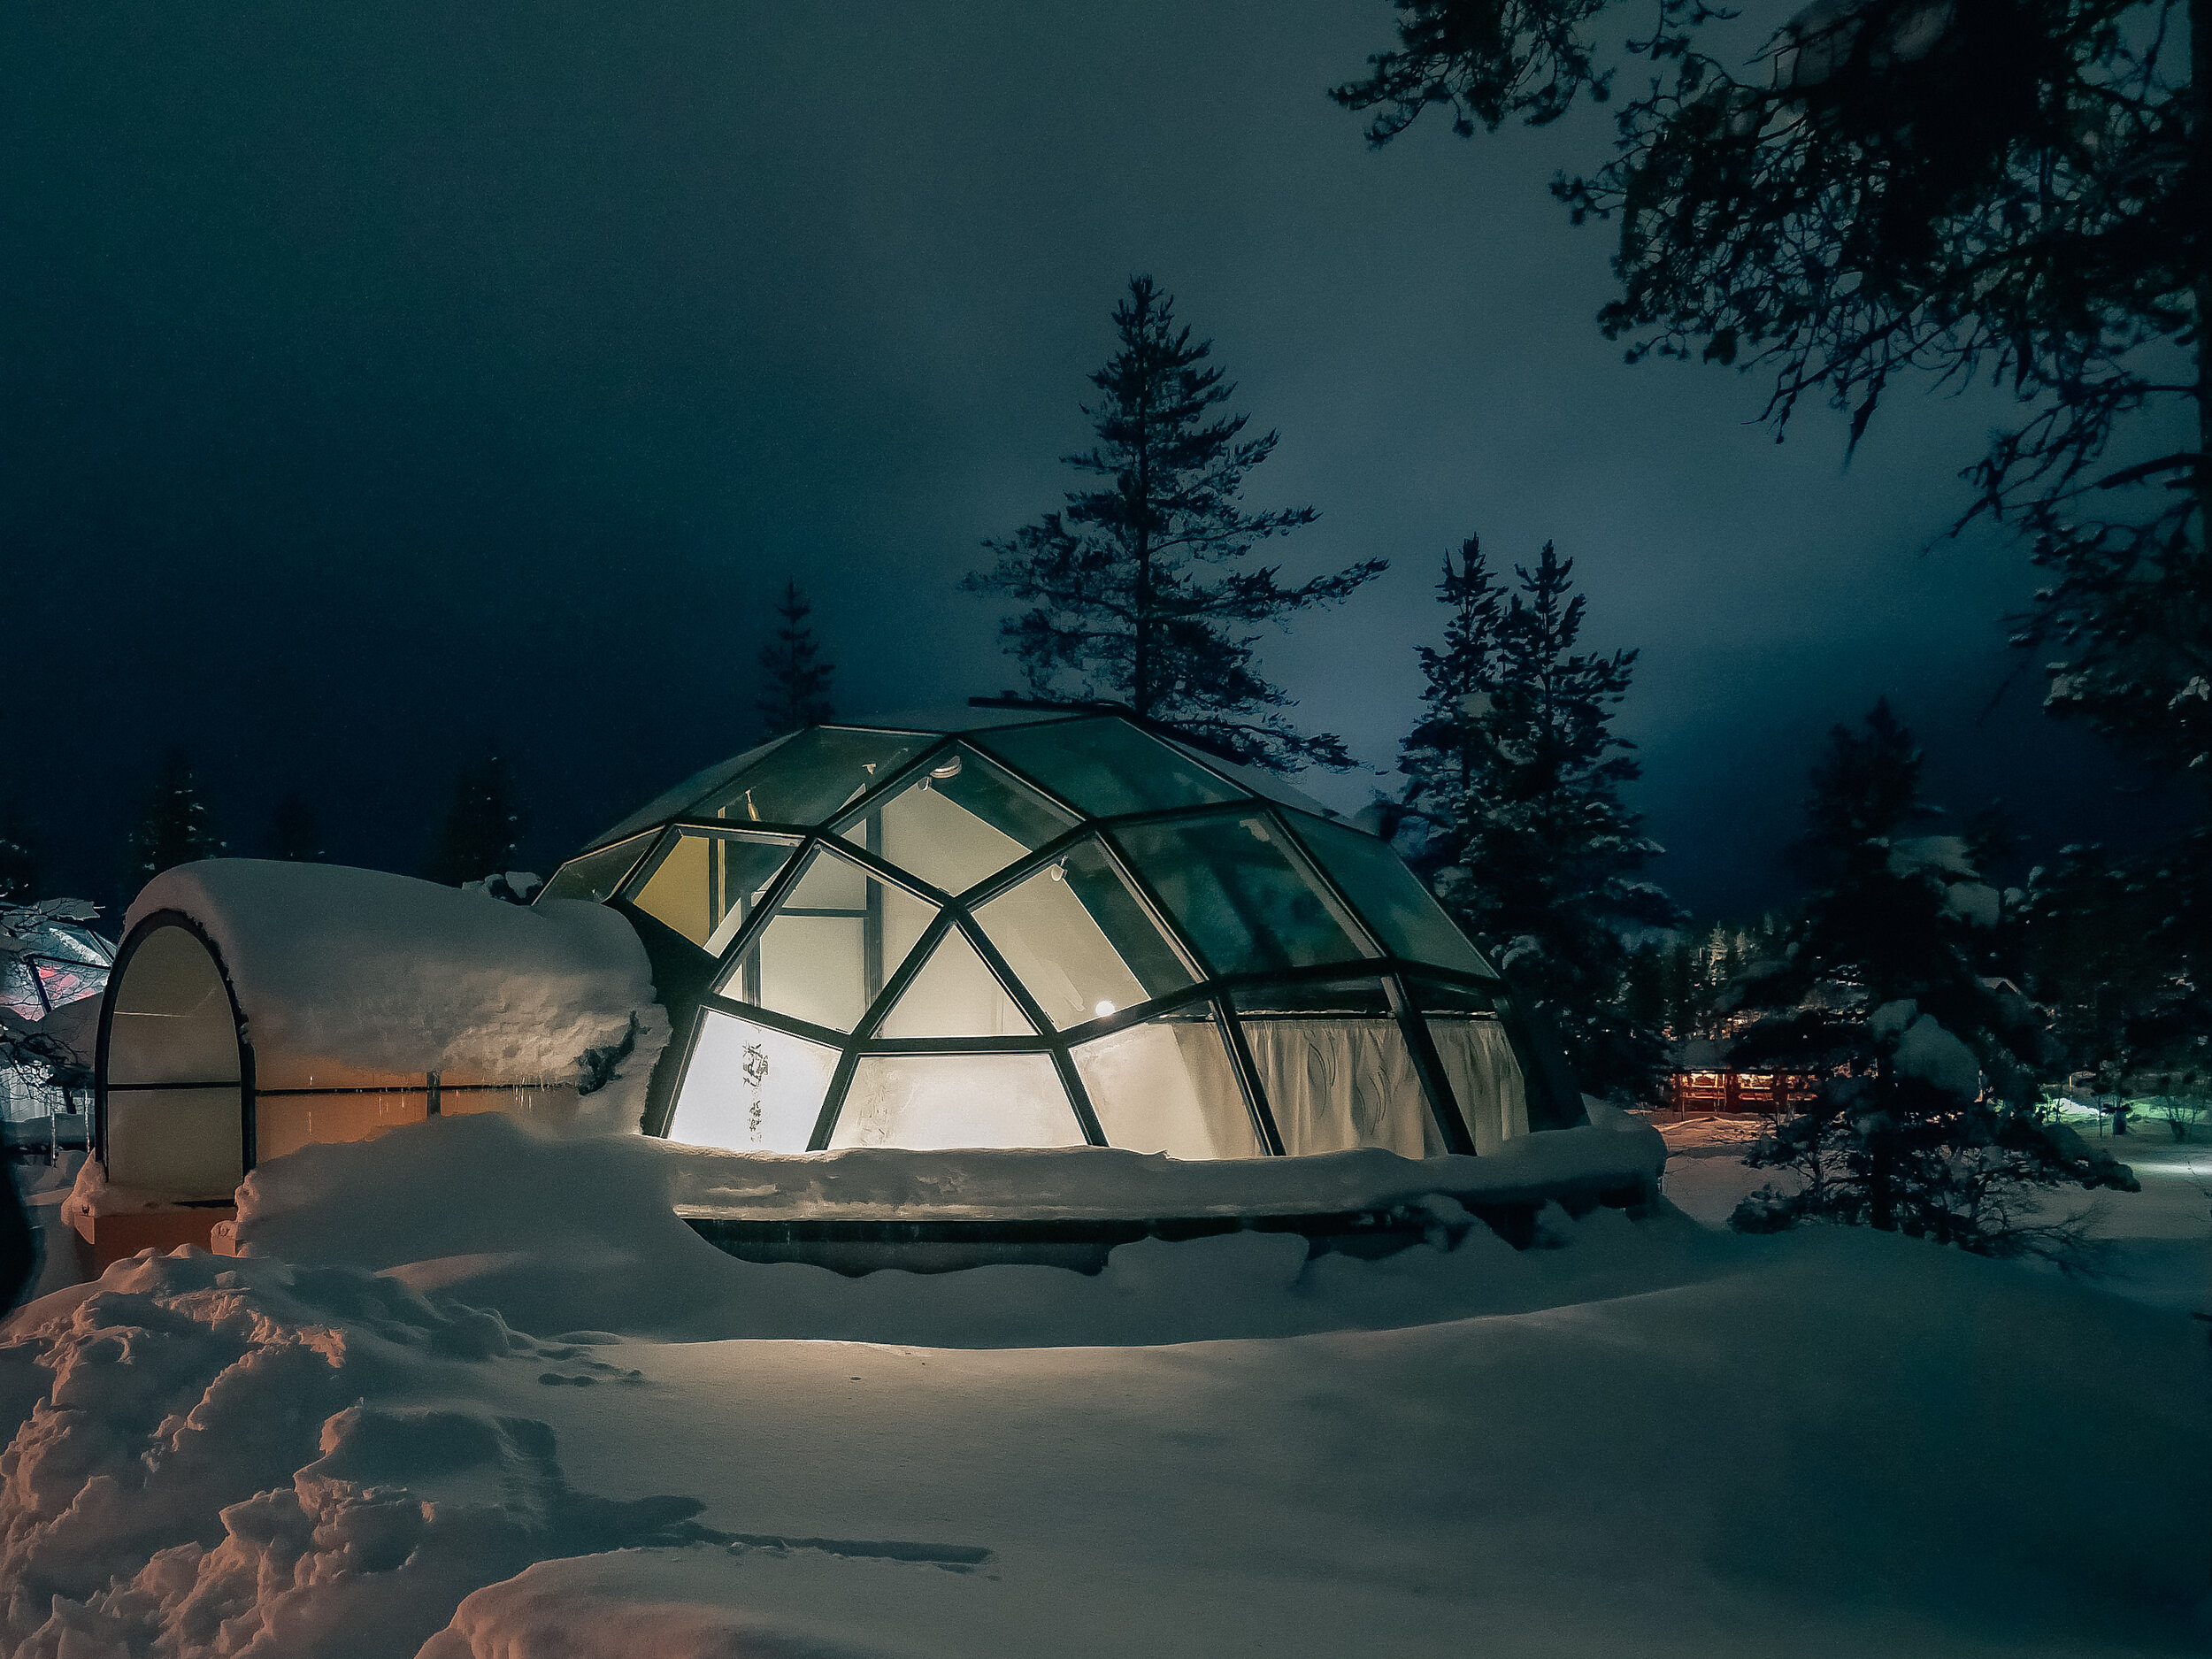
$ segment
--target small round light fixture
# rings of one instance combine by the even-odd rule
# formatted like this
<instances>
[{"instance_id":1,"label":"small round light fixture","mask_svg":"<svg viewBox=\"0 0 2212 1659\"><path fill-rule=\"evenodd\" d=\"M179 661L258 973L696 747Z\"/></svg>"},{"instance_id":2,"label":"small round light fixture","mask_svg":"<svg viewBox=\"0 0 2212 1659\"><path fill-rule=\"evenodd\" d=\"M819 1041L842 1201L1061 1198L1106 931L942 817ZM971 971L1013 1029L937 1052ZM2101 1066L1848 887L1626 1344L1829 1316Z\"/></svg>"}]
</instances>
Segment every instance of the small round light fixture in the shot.
<instances>
[{"instance_id":1,"label":"small round light fixture","mask_svg":"<svg viewBox=\"0 0 2212 1659\"><path fill-rule=\"evenodd\" d=\"M1117 1010L1116 1003L1108 1000L1101 1000L1095 1003L1094 1010L1094 1017L1102 1018L1113 1015Z\"/></svg>"}]
</instances>

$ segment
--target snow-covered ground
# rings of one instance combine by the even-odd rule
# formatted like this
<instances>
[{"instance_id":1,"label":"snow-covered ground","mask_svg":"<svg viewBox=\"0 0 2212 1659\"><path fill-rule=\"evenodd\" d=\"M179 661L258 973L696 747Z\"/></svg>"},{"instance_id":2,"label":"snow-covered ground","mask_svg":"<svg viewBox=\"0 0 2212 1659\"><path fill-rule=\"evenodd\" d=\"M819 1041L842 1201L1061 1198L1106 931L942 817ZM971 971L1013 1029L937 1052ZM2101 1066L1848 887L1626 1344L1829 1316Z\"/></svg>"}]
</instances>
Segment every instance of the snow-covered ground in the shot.
<instances>
[{"instance_id":1,"label":"snow-covered ground","mask_svg":"<svg viewBox=\"0 0 2212 1659\"><path fill-rule=\"evenodd\" d=\"M2048 1218L2087 1212L2100 1287L2154 1306L2212 1315L2212 1125L2193 1125L2186 1141L2176 1142L2164 1123L2152 1119L2130 1135L2099 1139L2098 1145L2132 1169L2142 1189L2134 1194L2057 1189L2040 1207ZM1756 1118L1694 1118L1681 1120L1657 1119L1671 1149L1662 1189L1671 1201L1700 1223L1723 1228L1740 1199L1776 1177L1776 1171L1746 1168L1740 1153L1763 1132ZM2094 1113L2070 1115L2068 1124L2088 1139L2098 1140L2101 1124Z\"/></svg>"},{"instance_id":2,"label":"snow-covered ground","mask_svg":"<svg viewBox=\"0 0 2212 1659\"><path fill-rule=\"evenodd\" d=\"M2132 1297L1894 1238L1833 1230L1741 1240L1687 1219L1548 1218L1542 1248L1516 1254L1484 1231L1377 1263L1304 1256L1296 1239L1259 1234L1125 1247L1098 1277L1023 1266L856 1279L723 1257L669 1215L667 1162L637 1142L542 1141L494 1117L425 1124L269 1175L241 1210L249 1257L144 1256L19 1313L0 1351L1 1651L58 1659L246 1654L447 1659L731 1659L737 1655L2088 1655L2201 1650L2212 1543L2212 1373L2204 1332L2170 1297ZM1731 1158L1677 1156L1667 1190L1686 1210L1724 1214Z\"/></svg>"}]
</instances>

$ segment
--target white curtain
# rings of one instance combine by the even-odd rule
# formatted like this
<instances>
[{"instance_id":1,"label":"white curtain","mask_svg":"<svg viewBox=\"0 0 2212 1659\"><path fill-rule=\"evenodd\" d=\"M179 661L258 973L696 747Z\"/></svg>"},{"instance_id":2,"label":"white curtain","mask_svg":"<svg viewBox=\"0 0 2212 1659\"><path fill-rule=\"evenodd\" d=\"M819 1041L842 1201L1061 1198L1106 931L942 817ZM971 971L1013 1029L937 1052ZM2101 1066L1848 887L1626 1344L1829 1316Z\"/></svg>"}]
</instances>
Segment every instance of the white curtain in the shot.
<instances>
[{"instance_id":1,"label":"white curtain","mask_svg":"<svg viewBox=\"0 0 2212 1659\"><path fill-rule=\"evenodd\" d=\"M1142 1025L1083 1045L1072 1051L1078 1070L1110 1145L1193 1160L1259 1156L1261 1148L1217 1028L1210 1019L1159 1021Z\"/></svg>"},{"instance_id":2,"label":"white curtain","mask_svg":"<svg viewBox=\"0 0 2212 1659\"><path fill-rule=\"evenodd\" d=\"M1263 1018L1242 1021L1262 1085L1287 1153L1292 1156L1378 1146L1413 1158L1440 1155L1444 1149L1402 1034L1394 1020L1335 1018Z\"/></svg>"},{"instance_id":3,"label":"white curtain","mask_svg":"<svg viewBox=\"0 0 2212 1659\"><path fill-rule=\"evenodd\" d=\"M1493 1018L1431 1016L1427 1023L1448 1079L1466 1120L1478 1156L1495 1152L1505 1141L1529 1133L1524 1077L1502 1025Z\"/></svg>"}]
</instances>

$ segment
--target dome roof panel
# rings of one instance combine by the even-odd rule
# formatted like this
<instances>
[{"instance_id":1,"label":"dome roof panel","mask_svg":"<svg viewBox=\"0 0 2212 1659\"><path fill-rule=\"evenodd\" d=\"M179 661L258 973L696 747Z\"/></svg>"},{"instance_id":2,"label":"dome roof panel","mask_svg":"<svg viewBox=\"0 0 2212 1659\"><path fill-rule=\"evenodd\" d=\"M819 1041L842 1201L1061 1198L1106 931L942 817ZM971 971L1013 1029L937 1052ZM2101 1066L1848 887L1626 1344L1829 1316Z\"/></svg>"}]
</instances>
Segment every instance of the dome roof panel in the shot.
<instances>
[{"instance_id":1,"label":"dome roof panel","mask_svg":"<svg viewBox=\"0 0 2212 1659\"><path fill-rule=\"evenodd\" d=\"M1099 844L1086 840L1056 864L1039 871L977 909L976 920L1050 1021L1061 1027L1078 1025L1192 987L1197 981Z\"/></svg>"},{"instance_id":2,"label":"dome roof panel","mask_svg":"<svg viewBox=\"0 0 2212 1659\"><path fill-rule=\"evenodd\" d=\"M936 915L935 906L833 850L832 844L817 842L796 881L781 896L772 915L724 971L717 987L718 994L827 1031L849 1033L857 1026L900 963L913 950Z\"/></svg>"},{"instance_id":3,"label":"dome roof panel","mask_svg":"<svg viewBox=\"0 0 2212 1659\"><path fill-rule=\"evenodd\" d=\"M714 956L726 949L768 887L798 849L796 839L682 827L668 832L626 885L626 900Z\"/></svg>"},{"instance_id":4,"label":"dome roof panel","mask_svg":"<svg viewBox=\"0 0 2212 1659\"><path fill-rule=\"evenodd\" d=\"M791 740L787 735L706 768L657 797L588 843L588 848L597 849L680 816L773 750Z\"/></svg>"},{"instance_id":5,"label":"dome roof panel","mask_svg":"<svg viewBox=\"0 0 2212 1659\"><path fill-rule=\"evenodd\" d=\"M841 836L947 893L961 893L1074 828L1079 821L973 750L954 749L894 789L863 803L838 830Z\"/></svg>"},{"instance_id":6,"label":"dome roof panel","mask_svg":"<svg viewBox=\"0 0 2212 1659\"><path fill-rule=\"evenodd\" d=\"M758 762L747 767L690 808L685 817L810 826L829 818L868 790L888 781L901 764L916 757L933 741L928 734L890 733L833 726L815 726L795 734Z\"/></svg>"},{"instance_id":7,"label":"dome roof panel","mask_svg":"<svg viewBox=\"0 0 2212 1659\"><path fill-rule=\"evenodd\" d=\"M1494 978L1494 971L1387 843L1348 827L1300 813L1286 819L1296 835L1391 952L1404 959Z\"/></svg>"},{"instance_id":8,"label":"dome roof panel","mask_svg":"<svg viewBox=\"0 0 2212 1659\"><path fill-rule=\"evenodd\" d=\"M1182 807L1217 804L1245 797L1245 792L1170 744L1150 736L1125 719L1110 716L990 732L976 738L979 744L1089 817L1106 818Z\"/></svg>"},{"instance_id":9,"label":"dome roof panel","mask_svg":"<svg viewBox=\"0 0 2212 1659\"><path fill-rule=\"evenodd\" d=\"M1248 816L1212 815L1200 818L1129 826L1114 835L1215 973L1233 975L1357 961L1367 956L1321 886L1284 844L1280 829L1264 810Z\"/></svg>"},{"instance_id":10,"label":"dome roof panel","mask_svg":"<svg viewBox=\"0 0 2212 1659\"><path fill-rule=\"evenodd\" d=\"M541 898L565 898L602 902L610 896L654 843L654 833L649 831L571 859L559 867L538 895Z\"/></svg>"}]
</instances>

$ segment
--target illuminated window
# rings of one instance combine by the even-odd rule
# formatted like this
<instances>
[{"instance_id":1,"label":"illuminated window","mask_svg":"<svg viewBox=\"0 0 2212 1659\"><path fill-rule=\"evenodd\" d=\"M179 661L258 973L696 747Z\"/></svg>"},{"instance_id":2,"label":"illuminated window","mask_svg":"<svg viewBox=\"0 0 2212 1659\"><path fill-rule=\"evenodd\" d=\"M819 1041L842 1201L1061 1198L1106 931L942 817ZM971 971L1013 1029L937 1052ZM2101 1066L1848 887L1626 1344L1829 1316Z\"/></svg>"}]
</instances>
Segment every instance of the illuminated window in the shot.
<instances>
[{"instance_id":1,"label":"illuminated window","mask_svg":"<svg viewBox=\"0 0 2212 1659\"><path fill-rule=\"evenodd\" d=\"M1495 972L1390 848L1286 786L1121 715L1041 704L815 726L695 775L561 866L548 896L617 898L698 952L694 970L665 933L648 942L673 967L671 1012L702 1007L698 1037L647 1125L680 1140L733 1148L1113 1146L1196 1160L1380 1147L1417 1159L1455 1148L1487 1153L1542 1125L1581 1120L1558 1067L1529 1064L1524 1029Z\"/></svg>"}]
</instances>

